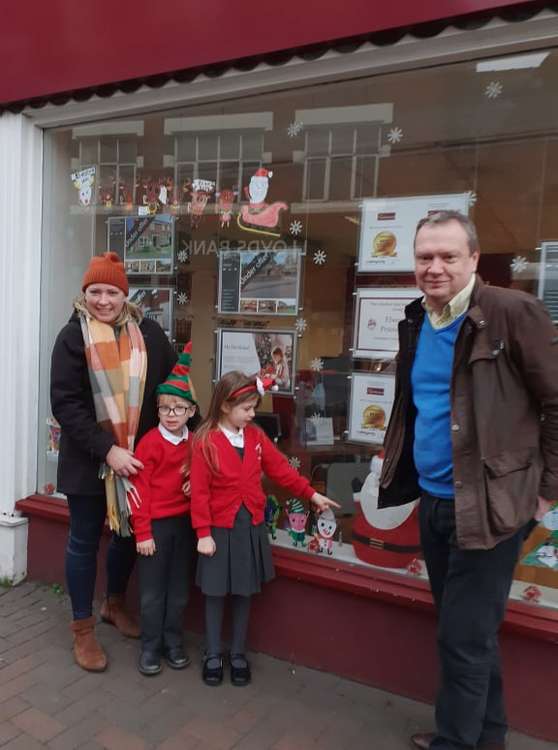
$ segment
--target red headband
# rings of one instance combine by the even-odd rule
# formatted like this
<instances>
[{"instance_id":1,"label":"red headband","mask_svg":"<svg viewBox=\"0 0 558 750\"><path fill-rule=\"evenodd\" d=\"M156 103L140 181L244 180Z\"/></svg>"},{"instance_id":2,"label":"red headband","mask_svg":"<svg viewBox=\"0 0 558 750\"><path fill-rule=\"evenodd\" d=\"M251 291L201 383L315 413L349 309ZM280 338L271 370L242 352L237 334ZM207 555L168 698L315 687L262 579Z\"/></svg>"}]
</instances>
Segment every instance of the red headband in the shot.
<instances>
[{"instance_id":1,"label":"red headband","mask_svg":"<svg viewBox=\"0 0 558 750\"><path fill-rule=\"evenodd\" d=\"M277 391L278 387L271 378L267 377L261 379L257 376L254 382L242 387L236 390L231 393L228 400L232 400L237 398L241 395L252 392L256 393L261 397L264 395L266 391Z\"/></svg>"}]
</instances>

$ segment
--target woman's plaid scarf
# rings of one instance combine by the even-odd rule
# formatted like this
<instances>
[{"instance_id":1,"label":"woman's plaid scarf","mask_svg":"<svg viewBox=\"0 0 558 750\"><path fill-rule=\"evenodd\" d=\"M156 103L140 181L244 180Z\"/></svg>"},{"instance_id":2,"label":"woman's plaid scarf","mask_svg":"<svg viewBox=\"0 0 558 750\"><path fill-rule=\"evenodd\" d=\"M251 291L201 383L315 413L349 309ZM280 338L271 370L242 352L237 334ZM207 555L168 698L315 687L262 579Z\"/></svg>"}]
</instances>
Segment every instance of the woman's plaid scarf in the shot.
<instances>
[{"instance_id":1,"label":"woman's plaid scarf","mask_svg":"<svg viewBox=\"0 0 558 750\"><path fill-rule=\"evenodd\" d=\"M137 323L129 317L118 329L80 311L79 316L85 347L85 353L93 396L97 422L101 427L114 435L118 446L133 450L143 398L147 367L147 354L143 337ZM107 514L110 528L122 536L130 536L128 493L135 499L135 489L127 478L118 476L104 461L100 468L99 476L105 481L107 504Z\"/></svg>"}]
</instances>

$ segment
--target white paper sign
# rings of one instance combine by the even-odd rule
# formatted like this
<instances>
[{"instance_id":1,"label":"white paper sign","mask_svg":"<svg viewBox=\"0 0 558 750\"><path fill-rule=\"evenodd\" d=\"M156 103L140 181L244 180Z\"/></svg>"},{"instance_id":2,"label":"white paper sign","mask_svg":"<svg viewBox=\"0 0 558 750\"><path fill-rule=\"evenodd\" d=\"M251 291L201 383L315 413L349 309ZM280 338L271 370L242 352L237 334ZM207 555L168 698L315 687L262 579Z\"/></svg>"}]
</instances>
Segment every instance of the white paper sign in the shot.
<instances>
[{"instance_id":1,"label":"white paper sign","mask_svg":"<svg viewBox=\"0 0 558 750\"><path fill-rule=\"evenodd\" d=\"M374 374L366 372L353 372L351 379L351 390L348 437L348 441L381 445L383 443L393 404L395 387L395 377L391 375Z\"/></svg>"},{"instance_id":2,"label":"white paper sign","mask_svg":"<svg viewBox=\"0 0 558 750\"><path fill-rule=\"evenodd\" d=\"M294 390L294 380L296 349L296 335L294 331L282 330L278 331L241 329L235 330L219 329L217 373L218 378L230 371L237 370L249 376L255 375L266 376L273 379L278 388L277 394L292 394Z\"/></svg>"},{"instance_id":3,"label":"white paper sign","mask_svg":"<svg viewBox=\"0 0 558 750\"><path fill-rule=\"evenodd\" d=\"M467 215L469 206L469 193L364 200L362 204L361 229L357 272L365 273L408 272L414 270L413 245L417 225L420 220L432 213L443 210L457 210Z\"/></svg>"},{"instance_id":4,"label":"white paper sign","mask_svg":"<svg viewBox=\"0 0 558 750\"><path fill-rule=\"evenodd\" d=\"M413 288L400 288L396 289L378 288L369 288L365 289L357 289L356 296L353 357L374 359L379 358L394 358L398 350L398 324L404 317L404 309L408 304L421 295L420 290Z\"/></svg>"},{"instance_id":5,"label":"white paper sign","mask_svg":"<svg viewBox=\"0 0 558 750\"><path fill-rule=\"evenodd\" d=\"M317 445L334 445L333 419L330 417L315 416L305 419L306 446Z\"/></svg>"},{"instance_id":6,"label":"white paper sign","mask_svg":"<svg viewBox=\"0 0 558 750\"><path fill-rule=\"evenodd\" d=\"M543 517L542 522L545 528L553 531L558 530L558 507L557 507L546 513Z\"/></svg>"}]
</instances>

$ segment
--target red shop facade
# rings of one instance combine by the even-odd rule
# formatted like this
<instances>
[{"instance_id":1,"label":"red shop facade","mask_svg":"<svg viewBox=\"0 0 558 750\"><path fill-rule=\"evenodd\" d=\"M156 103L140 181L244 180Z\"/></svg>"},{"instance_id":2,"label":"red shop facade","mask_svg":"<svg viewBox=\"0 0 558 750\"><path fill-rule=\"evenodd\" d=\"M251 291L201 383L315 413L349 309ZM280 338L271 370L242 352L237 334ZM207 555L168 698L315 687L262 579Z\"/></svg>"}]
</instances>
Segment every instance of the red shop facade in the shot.
<instances>
[{"instance_id":1,"label":"red shop facade","mask_svg":"<svg viewBox=\"0 0 558 750\"><path fill-rule=\"evenodd\" d=\"M425 701L432 701L437 681L434 609L420 552L413 505L395 514L375 508L375 469L392 403L396 323L403 304L416 295L408 237L418 219L433 206L451 206L470 213L478 226L482 250L480 273L490 283L523 289L544 299L557 319L554 266L558 251L558 104L554 95L558 82L557 16L555 3L457 0L382 5L356 0L332 11L315 1L265 9L251 0L236 7L211 1L202 8L171 0L156 14L105 2L37 10L31 19L19 6L7 10L0 33L0 62L7 73L0 82L0 235L2 240L3 349L7 363L0 407L6 418L7 444L0 458L6 488L0 499L0 576L16 582L25 577L61 584L68 513L55 485L59 433L48 403L50 352L91 255L111 249L121 254L131 281L131 297L160 323L177 349L191 338L194 354L192 374L203 413L216 377L249 361L262 368L274 366L273 352L280 351L284 376L279 392L264 399L258 419L289 459L341 505L332 537L323 536L309 517L302 548L286 526L286 496L270 486L270 531L278 577L255 602L250 637L252 648ZM541 524L529 539L519 563L501 636L511 725L530 734L558 741L553 702L558 676L558 531ZM398 219L378 229L372 218L380 210ZM191 627L201 629L199 600L193 600ZM265 206L255 220L251 204Z\"/></svg>"}]
</instances>

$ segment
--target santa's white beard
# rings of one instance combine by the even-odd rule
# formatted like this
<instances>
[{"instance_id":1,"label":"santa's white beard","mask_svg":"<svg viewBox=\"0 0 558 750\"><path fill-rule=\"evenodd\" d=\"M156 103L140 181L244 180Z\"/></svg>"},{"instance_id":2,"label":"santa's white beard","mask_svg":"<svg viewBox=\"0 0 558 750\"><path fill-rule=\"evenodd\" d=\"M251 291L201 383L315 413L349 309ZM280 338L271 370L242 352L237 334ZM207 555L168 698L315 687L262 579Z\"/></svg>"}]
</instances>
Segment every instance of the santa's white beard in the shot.
<instances>
[{"instance_id":1,"label":"santa's white beard","mask_svg":"<svg viewBox=\"0 0 558 750\"><path fill-rule=\"evenodd\" d=\"M269 186L269 180L265 177L260 177L256 178L254 177L250 180L249 189L249 193L251 202L256 203L260 203L265 200Z\"/></svg>"}]
</instances>

